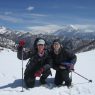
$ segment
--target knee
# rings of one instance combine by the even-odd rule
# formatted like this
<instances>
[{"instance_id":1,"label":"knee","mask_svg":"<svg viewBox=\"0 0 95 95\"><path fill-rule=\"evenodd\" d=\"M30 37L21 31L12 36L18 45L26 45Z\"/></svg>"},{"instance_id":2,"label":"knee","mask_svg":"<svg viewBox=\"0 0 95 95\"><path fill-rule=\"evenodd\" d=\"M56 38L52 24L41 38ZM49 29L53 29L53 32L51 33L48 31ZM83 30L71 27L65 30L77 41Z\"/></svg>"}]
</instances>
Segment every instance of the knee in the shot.
<instances>
[{"instance_id":1,"label":"knee","mask_svg":"<svg viewBox=\"0 0 95 95\"><path fill-rule=\"evenodd\" d=\"M29 88L33 88L35 84L35 78L29 78L31 77L27 78L24 78L24 81L27 87Z\"/></svg>"},{"instance_id":2,"label":"knee","mask_svg":"<svg viewBox=\"0 0 95 95\"><path fill-rule=\"evenodd\" d=\"M58 86L62 85L63 81L64 80L60 80L56 79L55 78L54 83L57 87Z\"/></svg>"},{"instance_id":3,"label":"knee","mask_svg":"<svg viewBox=\"0 0 95 95\"><path fill-rule=\"evenodd\" d=\"M47 76L51 75L51 70L50 69L43 72L44 77L45 76Z\"/></svg>"}]
</instances>

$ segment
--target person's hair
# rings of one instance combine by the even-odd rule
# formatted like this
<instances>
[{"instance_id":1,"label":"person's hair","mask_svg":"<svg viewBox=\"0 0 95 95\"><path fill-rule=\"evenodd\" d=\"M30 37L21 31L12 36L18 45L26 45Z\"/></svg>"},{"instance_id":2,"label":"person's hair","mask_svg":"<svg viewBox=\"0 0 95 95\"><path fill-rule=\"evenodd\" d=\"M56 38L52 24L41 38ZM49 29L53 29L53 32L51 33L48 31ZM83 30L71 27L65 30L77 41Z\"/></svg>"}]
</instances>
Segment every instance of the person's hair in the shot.
<instances>
[{"instance_id":1,"label":"person's hair","mask_svg":"<svg viewBox=\"0 0 95 95\"><path fill-rule=\"evenodd\" d=\"M60 39L55 39L51 45L51 50L54 50L54 47L53 46L55 42L58 42L60 44L60 48L62 48L63 47L61 43Z\"/></svg>"},{"instance_id":2,"label":"person's hair","mask_svg":"<svg viewBox=\"0 0 95 95\"><path fill-rule=\"evenodd\" d=\"M60 39L56 39L53 41L53 45L55 42L58 42L60 45L61 43Z\"/></svg>"}]
</instances>

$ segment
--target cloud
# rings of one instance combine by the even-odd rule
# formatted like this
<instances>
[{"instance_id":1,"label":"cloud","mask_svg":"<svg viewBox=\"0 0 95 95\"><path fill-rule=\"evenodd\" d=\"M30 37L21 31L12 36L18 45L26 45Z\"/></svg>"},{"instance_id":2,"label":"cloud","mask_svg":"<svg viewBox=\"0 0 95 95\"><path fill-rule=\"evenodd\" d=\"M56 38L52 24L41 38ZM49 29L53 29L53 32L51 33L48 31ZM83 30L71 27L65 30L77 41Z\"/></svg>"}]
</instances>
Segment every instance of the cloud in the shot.
<instances>
[{"instance_id":1,"label":"cloud","mask_svg":"<svg viewBox=\"0 0 95 95\"><path fill-rule=\"evenodd\" d=\"M0 19L6 21L8 21L14 23L18 23L23 22L23 19L17 18L10 16L4 15L0 15Z\"/></svg>"},{"instance_id":2,"label":"cloud","mask_svg":"<svg viewBox=\"0 0 95 95\"><path fill-rule=\"evenodd\" d=\"M48 15L43 14L37 14L31 13L33 14L29 14L32 16L37 17L44 17Z\"/></svg>"},{"instance_id":3,"label":"cloud","mask_svg":"<svg viewBox=\"0 0 95 95\"><path fill-rule=\"evenodd\" d=\"M76 28L83 30L86 32L94 32L95 30L95 25L87 24L88 25L84 25L80 24L82 25L77 24L73 26L77 27Z\"/></svg>"},{"instance_id":4,"label":"cloud","mask_svg":"<svg viewBox=\"0 0 95 95\"><path fill-rule=\"evenodd\" d=\"M66 22L64 23L73 24L79 24L82 25L80 24L84 25L88 25L86 24L90 25L94 24L95 26L95 20L93 18L87 17L82 17L78 15L75 15L69 16L68 15L66 16L61 17L63 16L60 17ZM61 22L61 21L60 20L60 22Z\"/></svg>"},{"instance_id":5,"label":"cloud","mask_svg":"<svg viewBox=\"0 0 95 95\"><path fill-rule=\"evenodd\" d=\"M38 34L43 33L43 34L47 33L51 33L52 31L52 33L60 29L62 27L58 25L46 25L42 26L37 26L31 27L31 26L26 28L30 31L32 31L32 33Z\"/></svg>"},{"instance_id":6,"label":"cloud","mask_svg":"<svg viewBox=\"0 0 95 95\"><path fill-rule=\"evenodd\" d=\"M3 13L6 15L9 15L13 13L11 12L7 12L9 11Z\"/></svg>"},{"instance_id":7,"label":"cloud","mask_svg":"<svg viewBox=\"0 0 95 95\"><path fill-rule=\"evenodd\" d=\"M26 25L29 24L27 25L32 24L42 24L45 22L41 20L40 20L42 16L42 18L47 15L41 14L34 14L30 13L32 14L28 13L29 14L25 13L20 13L22 14L18 13L15 13L15 14L11 12L2 12L4 13L0 13L0 20L7 21L13 23L21 23Z\"/></svg>"},{"instance_id":8,"label":"cloud","mask_svg":"<svg viewBox=\"0 0 95 95\"><path fill-rule=\"evenodd\" d=\"M75 5L75 8L80 9L88 9L88 7L84 6L80 6L76 5L78 6Z\"/></svg>"},{"instance_id":9,"label":"cloud","mask_svg":"<svg viewBox=\"0 0 95 95\"><path fill-rule=\"evenodd\" d=\"M85 29L90 28L95 29L95 25L94 25L86 24L88 25L84 24L86 25L82 24L84 25L80 24L82 25L78 24L76 24L74 25L78 28Z\"/></svg>"},{"instance_id":10,"label":"cloud","mask_svg":"<svg viewBox=\"0 0 95 95\"><path fill-rule=\"evenodd\" d=\"M40 26L36 26L32 27L34 26L30 27L32 26L26 28L28 29L26 30L30 31L35 34L40 34L40 33L44 34L49 33L53 33L58 30L63 29L64 26L66 26L66 25L60 26L62 25L55 25L51 24L53 25L46 25ZM81 30L85 32L95 32L95 25L89 25L91 24L87 25L75 24L72 25L74 29L77 28L75 29Z\"/></svg>"},{"instance_id":11,"label":"cloud","mask_svg":"<svg viewBox=\"0 0 95 95\"><path fill-rule=\"evenodd\" d=\"M35 10L34 9L34 7L32 6L30 6L26 9L29 11Z\"/></svg>"}]
</instances>

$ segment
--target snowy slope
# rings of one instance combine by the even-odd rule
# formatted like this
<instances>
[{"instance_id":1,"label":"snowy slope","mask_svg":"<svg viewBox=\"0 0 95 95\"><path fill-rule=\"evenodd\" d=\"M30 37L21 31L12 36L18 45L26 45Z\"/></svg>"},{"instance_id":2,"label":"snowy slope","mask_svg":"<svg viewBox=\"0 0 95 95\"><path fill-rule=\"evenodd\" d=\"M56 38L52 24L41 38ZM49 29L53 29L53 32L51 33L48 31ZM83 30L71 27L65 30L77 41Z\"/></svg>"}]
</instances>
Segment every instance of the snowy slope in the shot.
<instances>
[{"instance_id":1,"label":"snowy slope","mask_svg":"<svg viewBox=\"0 0 95 95\"><path fill-rule=\"evenodd\" d=\"M89 82L84 79L73 73L73 84L74 84L73 88L69 89L66 87L58 87L60 88L54 87L56 88L51 89L37 85L40 83L37 80L36 82L36 86L33 88L29 90L26 90L24 87L24 92L21 92L21 60L18 60L15 52L13 52L7 49L4 49L4 51L0 51L0 95L95 95L95 68L94 70L95 66L95 50L79 54L77 54L78 58L78 60L75 67L75 71L81 74L89 79L92 79L93 81L93 83L86 83ZM50 75L48 81L53 80L55 72L55 71L52 70L53 74L52 78ZM24 68L25 70L25 66L27 62L27 61L28 60L24 61ZM81 84L82 83L84 84Z\"/></svg>"}]
</instances>

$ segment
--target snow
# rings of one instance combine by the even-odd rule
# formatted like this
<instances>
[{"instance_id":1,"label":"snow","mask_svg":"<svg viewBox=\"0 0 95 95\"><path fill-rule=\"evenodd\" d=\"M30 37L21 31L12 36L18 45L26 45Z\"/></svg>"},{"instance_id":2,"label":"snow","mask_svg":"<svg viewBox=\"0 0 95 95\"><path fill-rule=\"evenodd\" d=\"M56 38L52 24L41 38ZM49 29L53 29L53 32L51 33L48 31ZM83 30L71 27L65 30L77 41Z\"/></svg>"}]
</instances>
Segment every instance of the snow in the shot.
<instances>
[{"instance_id":1,"label":"snow","mask_svg":"<svg viewBox=\"0 0 95 95\"><path fill-rule=\"evenodd\" d=\"M2 26L0 28L0 34L2 34L6 32L6 27Z\"/></svg>"},{"instance_id":2,"label":"snow","mask_svg":"<svg viewBox=\"0 0 95 95\"><path fill-rule=\"evenodd\" d=\"M2 51L0 51L0 95L95 95L95 75L94 71L95 73L94 67L95 69L95 50L90 51L88 52L77 54L77 62L75 66L75 71L80 74L84 76L89 79L93 80L93 82L92 83L88 83L88 81L73 73L73 85L74 85L73 87L69 89L66 87L55 87L51 89L44 87L39 85L39 79L38 77L36 83L35 87L28 90L27 91L24 87L24 92L21 92L22 88L21 87L21 75L22 61L17 59L17 55L16 52L10 51L12 50L5 49ZM55 72L56 71L52 70L53 74L53 76L49 76L48 83L51 79L53 81L54 76ZM25 66L28 60L24 61L24 68L25 70Z\"/></svg>"},{"instance_id":3,"label":"snow","mask_svg":"<svg viewBox=\"0 0 95 95\"><path fill-rule=\"evenodd\" d=\"M0 27L0 34L4 34L4 33L8 34L12 32L11 30L6 28L7 27L1 26Z\"/></svg>"}]
</instances>

